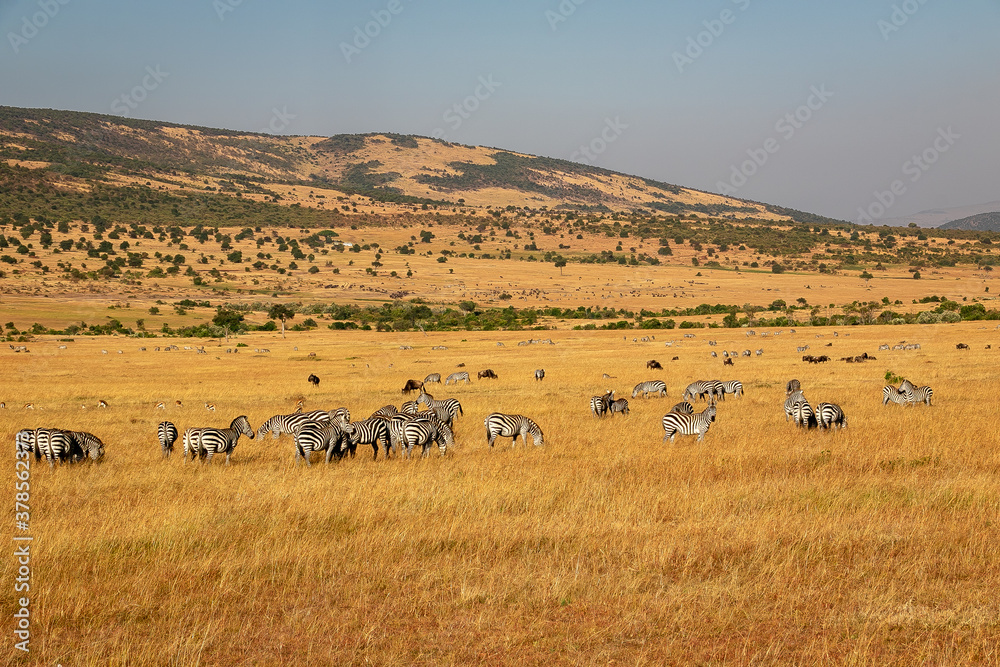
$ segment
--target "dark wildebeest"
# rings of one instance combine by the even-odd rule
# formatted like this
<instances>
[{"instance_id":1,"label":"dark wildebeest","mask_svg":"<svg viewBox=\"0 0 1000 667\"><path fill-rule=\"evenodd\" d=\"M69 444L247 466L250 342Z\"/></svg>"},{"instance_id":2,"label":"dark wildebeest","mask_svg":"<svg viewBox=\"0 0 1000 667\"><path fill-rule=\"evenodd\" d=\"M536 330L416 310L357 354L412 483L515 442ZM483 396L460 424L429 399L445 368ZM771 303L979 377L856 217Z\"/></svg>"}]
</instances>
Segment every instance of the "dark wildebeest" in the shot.
<instances>
[{"instance_id":1,"label":"dark wildebeest","mask_svg":"<svg viewBox=\"0 0 1000 667\"><path fill-rule=\"evenodd\" d=\"M478 379L490 378L491 379L497 379L497 375L495 373L492 369L486 369L478 372Z\"/></svg>"},{"instance_id":2,"label":"dark wildebeest","mask_svg":"<svg viewBox=\"0 0 1000 667\"><path fill-rule=\"evenodd\" d=\"M423 382L419 381L420 380L408 379L406 383L402 390L402 394L406 394L423 389Z\"/></svg>"},{"instance_id":3,"label":"dark wildebeest","mask_svg":"<svg viewBox=\"0 0 1000 667\"><path fill-rule=\"evenodd\" d=\"M535 372L535 377L536 381L541 380L543 380L545 376L545 372L544 369L537 369Z\"/></svg>"},{"instance_id":4,"label":"dark wildebeest","mask_svg":"<svg viewBox=\"0 0 1000 667\"><path fill-rule=\"evenodd\" d=\"M320 378L314 374L310 374L308 377L308 382L316 386L320 385Z\"/></svg>"},{"instance_id":5,"label":"dark wildebeest","mask_svg":"<svg viewBox=\"0 0 1000 667\"><path fill-rule=\"evenodd\" d=\"M723 363L725 364L723 365L728 365L733 366L734 364L732 358L726 358Z\"/></svg>"},{"instance_id":6,"label":"dark wildebeest","mask_svg":"<svg viewBox=\"0 0 1000 667\"><path fill-rule=\"evenodd\" d=\"M646 366L647 364L647 369L662 369L661 365L658 361L654 360L648 360Z\"/></svg>"},{"instance_id":7,"label":"dark wildebeest","mask_svg":"<svg viewBox=\"0 0 1000 667\"><path fill-rule=\"evenodd\" d=\"M969 347L968 345L963 343L960 343L956 345L956 349L964 349L968 351Z\"/></svg>"}]
</instances>

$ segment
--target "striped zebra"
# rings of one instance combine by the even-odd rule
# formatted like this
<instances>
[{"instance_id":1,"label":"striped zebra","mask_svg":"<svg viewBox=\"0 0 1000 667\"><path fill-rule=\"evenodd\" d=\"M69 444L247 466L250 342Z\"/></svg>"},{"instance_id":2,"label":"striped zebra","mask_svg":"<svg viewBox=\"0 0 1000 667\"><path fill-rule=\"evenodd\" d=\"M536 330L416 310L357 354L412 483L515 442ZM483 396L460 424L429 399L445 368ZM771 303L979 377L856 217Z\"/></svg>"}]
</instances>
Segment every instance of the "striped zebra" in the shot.
<instances>
[{"instance_id":1,"label":"striped zebra","mask_svg":"<svg viewBox=\"0 0 1000 667\"><path fill-rule=\"evenodd\" d=\"M388 454L390 443L387 419L380 417L374 417L362 421L352 422L342 428L348 437L347 447L352 458L355 457L358 444L370 444L375 452L373 458L377 460L378 451L380 446Z\"/></svg>"},{"instance_id":2,"label":"striped zebra","mask_svg":"<svg viewBox=\"0 0 1000 667\"><path fill-rule=\"evenodd\" d=\"M273 416L264 422L258 429L257 436L262 437L270 431L274 439L278 439L281 434L287 434L292 435L306 423L315 422L330 422L330 412L324 411L313 411L308 413L295 413Z\"/></svg>"},{"instance_id":3,"label":"striped zebra","mask_svg":"<svg viewBox=\"0 0 1000 667\"><path fill-rule=\"evenodd\" d=\"M427 375L423 381L424 384L433 383L441 383L441 377L440 373L432 373Z\"/></svg>"},{"instance_id":4,"label":"striped zebra","mask_svg":"<svg viewBox=\"0 0 1000 667\"><path fill-rule=\"evenodd\" d=\"M610 405L614 398L614 392L613 390L599 396L592 396L590 400L590 407L593 415L597 417L603 417L609 410Z\"/></svg>"},{"instance_id":5,"label":"striped zebra","mask_svg":"<svg viewBox=\"0 0 1000 667\"><path fill-rule=\"evenodd\" d=\"M255 435L246 416L241 415L233 420L228 428L220 429L207 427L195 428L188 428L183 435L184 447L184 461L186 462L190 451L192 463L197 458L207 455L206 462L210 464L214 453L225 453L227 466L241 435L245 435L252 439Z\"/></svg>"},{"instance_id":6,"label":"striped zebra","mask_svg":"<svg viewBox=\"0 0 1000 667\"><path fill-rule=\"evenodd\" d=\"M419 404L415 401L405 401L400 407L399 413L402 414L414 415L418 413L420 408Z\"/></svg>"},{"instance_id":7,"label":"striped zebra","mask_svg":"<svg viewBox=\"0 0 1000 667\"><path fill-rule=\"evenodd\" d=\"M786 423L793 415L793 407L797 402L806 400L802 391L800 390L796 390L787 397L783 407L786 415Z\"/></svg>"},{"instance_id":8,"label":"striped zebra","mask_svg":"<svg viewBox=\"0 0 1000 667\"><path fill-rule=\"evenodd\" d=\"M325 460L328 465L334 456L341 457L346 448L343 443L347 437L342 426L336 422L325 423L315 422L310 422L303 425L295 434L295 461L298 466L300 458L305 460L307 466L311 467L310 455L315 452L326 452Z\"/></svg>"},{"instance_id":9,"label":"striped zebra","mask_svg":"<svg viewBox=\"0 0 1000 667\"><path fill-rule=\"evenodd\" d=\"M733 380L731 381L725 381L721 382L723 391L723 395L728 394L732 394L735 396L742 396L744 392L743 386L741 382L737 380Z\"/></svg>"},{"instance_id":10,"label":"striped zebra","mask_svg":"<svg viewBox=\"0 0 1000 667\"><path fill-rule=\"evenodd\" d=\"M527 436L532 435L535 446L540 446L544 444L544 439L542 431L536 423L528 417L517 414L510 415L501 413L491 413L484 421L489 447L493 447L497 437L512 437L512 447L516 445L517 438L521 437L525 446L527 445Z\"/></svg>"},{"instance_id":11,"label":"striped zebra","mask_svg":"<svg viewBox=\"0 0 1000 667\"><path fill-rule=\"evenodd\" d=\"M697 441L702 441L716 415L716 409L715 405L709 405L703 412L695 414L686 414L669 412L663 416L662 423L665 433L663 438L664 442L669 437L672 444L677 434L686 435L698 435Z\"/></svg>"},{"instance_id":12,"label":"striped zebra","mask_svg":"<svg viewBox=\"0 0 1000 667\"><path fill-rule=\"evenodd\" d=\"M685 400L710 399L714 396L715 386L712 381L697 381L688 385L685 389L683 396Z\"/></svg>"},{"instance_id":13,"label":"striped zebra","mask_svg":"<svg viewBox=\"0 0 1000 667\"><path fill-rule=\"evenodd\" d=\"M796 379L791 379L786 384L786 396L801 390L800 382Z\"/></svg>"},{"instance_id":14,"label":"striped zebra","mask_svg":"<svg viewBox=\"0 0 1000 667\"><path fill-rule=\"evenodd\" d=\"M88 459L94 462L100 461L104 455L104 443L96 436L88 432L66 431L74 443L71 448L71 457L70 462L76 462L80 460Z\"/></svg>"},{"instance_id":15,"label":"striped zebra","mask_svg":"<svg viewBox=\"0 0 1000 667\"><path fill-rule=\"evenodd\" d=\"M83 458L82 450L77 449L76 441L68 432L58 429L39 428L34 430L34 446L45 458L53 468L57 460L60 464L66 462L72 463L77 457Z\"/></svg>"},{"instance_id":16,"label":"striped zebra","mask_svg":"<svg viewBox=\"0 0 1000 667\"><path fill-rule=\"evenodd\" d=\"M16 453L33 453L36 460L40 460L42 453L40 449L36 447L35 429L23 429L18 431L15 437L15 441ZM22 455L17 458L25 458Z\"/></svg>"},{"instance_id":17,"label":"striped zebra","mask_svg":"<svg viewBox=\"0 0 1000 667\"><path fill-rule=\"evenodd\" d=\"M687 401L682 402L678 403L671 408L669 412L683 414L693 414L694 410L693 406Z\"/></svg>"},{"instance_id":18,"label":"striped zebra","mask_svg":"<svg viewBox=\"0 0 1000 667\"><path fill-rule=\"evenodd\" d=\"M888 385L883 387L883 406L891 402L895 404L906 405L912 404L913 400L913 395L912 391L908 393L903 392L891 385Z\"/></svg>"},{"instance_id":19,"label":"striped zebra","mask_svg":"<svg viewBox=\"0 0 1000 667\"><path fill-rule=\"evenodd\" d=\"M820 427L826 429L835 426L842 428L847 428L847 419L839 405L823 402L816 405L816 417Z\"/></svg>"},{"instance_id":20,"label":"striped zebra","mask_svg":"<svg viewBox=\"0 0 1000 667\"><path fill-rule=\"evenodd\" d=\"M165 458L169 457L172 453L174 444L178 436L178 432L176 427L172 422L164 421L158 424L157 430L163 456Z\"/></svg>"},{"instance_id":21,"label":"striped zebra","mask_svg":"<svg viewBox=\"0 0 1000 667\"><path fill-rule=\"evenodd\" d=\"M628 399L621 398L613 401L609 404L609 413L612 414L619 413L624 415L629 413Z\"/></svg>"},{"instance_id":22,"label":"striped zebra","mask_svg":"<svg viewBox=\"0 0 1000 667\"><path fill-rule=\"evenodd\" d=\"M447 385L453 382L456 384L460 381L464 380L467 384L470 383L470 378L468 372L457 372L449 375L446 379L444 384Z\"/></svg>"},{"instance_id":23,"label":"striped zebra","mask_svg":"<svg viewBox=\"0 0 1000 667\"><path fill-rule=\"evenodd\" d=\"M441 455L445 455L448 447L454 446L454 436L450 427L437 419L421 419L417 418L406 422L403 427L403 439L400 453L409 458L415 445L420 445L422 449L422 456L427 456L431 442L436 442Z\"/></svg>"},{"instance_id":24,"label":"striped zebra","mask_svg":"<svg viewBox=\"0 0 1000 667\"><path fill-rule=\"evenodd\" d=\"M535 372L535 377L536 381L540 381L544 379L545 375L545 373L544 369L536 369Z\"/></svg>"},{"instance_id":25,"label":"striped zebra","mask_svg":"<svg viewBox=\"0 0 1000 667\"><path fill-rule=\"evenodd\" d=\"M810 404L803 397L793 403L792 408L792 415L797 427L804 427L808 429L817 428L818 424L817 416Z\"/></svg>"},{"instance_id":26,"label":"striped zebra","mask_svg":"<svg viewBox=\"0 0 1000 667\"><path fill-rule=\"evenodd\" d=\"M636 398L641 393L643 398L647 398L649 394L655 394L664 398L667 394L666 384L660 380L659 380L641 382L636 385L632 393L632 398Z\"/></svg>"},{"instance_id":27,"label":"striped zebra","mask_svg":"<svg viewBox=\"0 0 1000 667\"><path fill-rule=\"evenodd\" d=\"M899 389L900 393L912 393L916 387L908 379L904 379L899 385Z\"/></svg>"},{"instance_id":28,"label":"striped zebra","mask_svg":"<svg viewBox=\"0 0 1000 667\"><path fill-rule=\"evenodd\" d=\"M406 413L400 413L385 419L389 437L389 447L385 453L387 459L390 450L395 450L403 447L404 437L404 431L405 424L414 419L418 419L419 415ZM430 417L429 413L423 413L426 419Z\"/></svg>"},{"instance_id":29,"label":"striped zebra","mask_svg":"<svg viewBox=\"0 0 1000 667\"><path fill-rule=\"evenodd\" d=\"M460 414L464 416L464 412L460 403L457 399L453 398L439 399L434 399L433 396L424 392L417 398L417 403L433 410L438 408L442 408L450 414L452 420L456 418Z\"/></svg>"},{"instance_id":30,"label":"striped zebra","mask_svg":"<svg viewBox=\"0 0 1000 667\"><path fill-rule=\"evenodd\" d=\"M725 400L725 395L724 386L722 382L718 380L711 380L706 382L711 384L713 389L714 396L716 400Z\"/></svg>"},{"instance_id":31,"label":"striped zebra","mask_svg":"<svg viewBox=\"0 0 1000 667\"><path fill-rule=\"evenodd\" d=\"M344 425L350 422L350 412L348 408L344 407L339 407L335 409L328 411L327 415L330 422L335 422Z\"/></svg>"},{"instance_id":32,"label":"striped zebra","mask_svg":"<svg viewBox=\"0 0 1000 667\"><path fill-rule=\"evenodd\" d=\"M389 418L399 414L399 410L394 405L390 404L382 407L377 410L370 415L369 419L378 417L382 417Z\"/></svg>"},{"instance_id":33,"label":"striped zebra","mask_svg":"<svg viewBox=\"0 0 1000 667\"><path fill-rule=\"evenodd\" d=\"M914 403L923 402L930 407L933 394L933 389L929 386L921 386L913 389L912 394L911 403L916 404Z\"/></svg>"}]
</instances>

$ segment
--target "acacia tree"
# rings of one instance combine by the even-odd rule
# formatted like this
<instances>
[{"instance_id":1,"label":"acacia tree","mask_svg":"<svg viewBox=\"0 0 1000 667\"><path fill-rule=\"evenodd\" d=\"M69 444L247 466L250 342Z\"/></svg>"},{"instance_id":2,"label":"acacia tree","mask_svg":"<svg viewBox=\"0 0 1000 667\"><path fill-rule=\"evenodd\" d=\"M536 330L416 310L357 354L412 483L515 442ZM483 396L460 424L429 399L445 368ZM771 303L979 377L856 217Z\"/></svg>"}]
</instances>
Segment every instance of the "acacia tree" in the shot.
<instances>
[{"instance_id":1,"label":"acacia tree","mask_svg":"<svg viewBox=\"0 0 1000 667\"><path fill-rule=\"evenodd\" d=\"M216 316L212 320L215 325L224 328L225 337L228 343L230 332L238 330L244 320L244 315L235 311L225 309L219 305Z\"/></svg>"},{"instance_id":2,"label":"acacia tree","mask_svg":"<svg viewBox=\"0 0 1000 667\"><path fill-rule=\"evenodd\" d=\"M287 319L293 319L295 315L295 311L292 307L282 304L273 304L268 311L268 319L279 319L281 322L281 327L282 337L285 338L285 323Z\"/></svg>"}]
</instances>

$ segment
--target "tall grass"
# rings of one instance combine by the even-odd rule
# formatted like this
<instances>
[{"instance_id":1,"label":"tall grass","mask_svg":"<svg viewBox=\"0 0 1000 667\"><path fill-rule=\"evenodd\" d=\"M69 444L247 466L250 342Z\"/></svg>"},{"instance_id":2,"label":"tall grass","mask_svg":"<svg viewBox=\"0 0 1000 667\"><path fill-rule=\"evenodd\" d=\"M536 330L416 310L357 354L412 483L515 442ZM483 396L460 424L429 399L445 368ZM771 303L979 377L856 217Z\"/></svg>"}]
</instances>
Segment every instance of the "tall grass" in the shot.
<instances>
[{"instance_id":1,"label":"tall grass","mask_svg":"<svg viewBox=\"0 0 1000 667\"><path fill-rule=\"evenodd\" d=\"M323 333L269 345L269 357L181 352L99 354L110 342L35 343L30 354L0 356L7 395L0 422L10 439L18 428L47 425L93 431L108 444L104 465L32 469L33 613L31 662L94 665L125 664L633 664L983 664L998 663L1000 565L997 400L978 389L995 381L992 332L961 324L906 329L920 352L875 352L899 330L872 326L835 339L830 330L747 340L737 331L702 332L669 348L591 332L553 334L558 345L517 347L515 333L366 338L360 333ZM461 399L465 414L456 424L458 446L444 458L372 461L370 448L334 465L294 466L291 439L241 440L228 467L161 460L154 425L166 417L180 427L218 425L246 413L254 427L304 397L307 409L348 405L356 419L389 402L399 403L405 379L450 372L461 361L471 373L490 366L500 379L429 391ZM704 442L662 443L660 420L690 380L742 379L747 395L724 402ZM803 432L783 420L784 383L797 376L810 400L842 404L851 426L838 433ZM482 420L491 411L527 413L545 430L545 447L487 447ZM886 369L935 388L934 406L881 406ZM631 401L630 417L590 418L588 398L611 387ZM864 364L803 364L793 348L806 342L835 358L867 351L880 359ZM709 356L708 337L727 349L764 348L764 357L738 360L732 370ZM668 383L667 399L630 399L634 383L659 377ZM7 558L2 579L12 583L16 564ZM4 590L5 609L14 608L13 583ZM661 359L665 371L644 370L649 358ZM305 382L310 371L323 378L318 389ZM22 412L17 404L29 401L40 409ZM959 338L973 349L955 351Z\"/></svg>"}]
</instances>

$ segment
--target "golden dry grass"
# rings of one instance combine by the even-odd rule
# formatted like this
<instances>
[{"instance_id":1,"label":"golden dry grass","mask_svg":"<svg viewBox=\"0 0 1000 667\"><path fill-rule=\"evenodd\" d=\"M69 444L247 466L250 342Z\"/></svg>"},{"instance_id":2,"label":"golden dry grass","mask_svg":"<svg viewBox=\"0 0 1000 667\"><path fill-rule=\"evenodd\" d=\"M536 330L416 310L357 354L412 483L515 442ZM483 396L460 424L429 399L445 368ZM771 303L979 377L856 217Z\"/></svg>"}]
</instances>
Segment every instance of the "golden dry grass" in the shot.
<instances>
[{"instance_id":1,"label":"golden dry grass","mask_svg":"<svg viewBox=\"0 0 1000 667\"><path fill-rule=\"evenodd\" d=\"M248 337L241 353L152 352L106 339L32 343L32 353L0 355L7 406L0 419L8 439L18 428L47 425L93 431L108 444L105 464L32 468L32 651L29 662L82 665L141 664L997 664L1000 635L998 509L997 401L979 388L993 386L1000 333L976 324L842 330L804 329L776 338L746 338L740 330L699 331L693 340L663 331L648 345L603 332L549 332L557 345L515 345L531 333L413 335L316 332L281 338ZM348 406L357 418L400 398L404 380L453 371L459 362L472 372L490 366L500 379L430 391L462 400L456 448L443 459L371 461L370 449L332 466L295 467L290 440L241 440L230 467L161 461L154 425L166 417L179 426L220 425L246 413L254 427L304 397L307 408ZM703 444L686 437L662 445L660 419L689 381L701 378L742 379L747 396L725 401ZM850 428L838 433L800 432L783 419L784 383L799 378L810 400L840 402L849 416ZM545 431L545 447L487 447L481 420L493 410L532 415ZM668 399L630 399L631 415L598 422L589 416L588 397L611 387L628 398L635 382L659 377L668 384ZM880 406L886 369L936 389L933 407ZM880 358L867 364L803 365L794 347L838 357L868 351ZM709 337L723 349L764 348L763 358L739 359L732 370L709 358ZM876 352L877 345L904 337L922 344L920 352ZM14 559L3 560L3 581L14 581ZM651 357L665 364L661 373L644 370ZM4 592L4 608L14 609L12 584ZM323 378L317 389L304 380L311 371ZM532 380L538 367L547 369L543 383Z\"/></svg>"}]
</instances>

